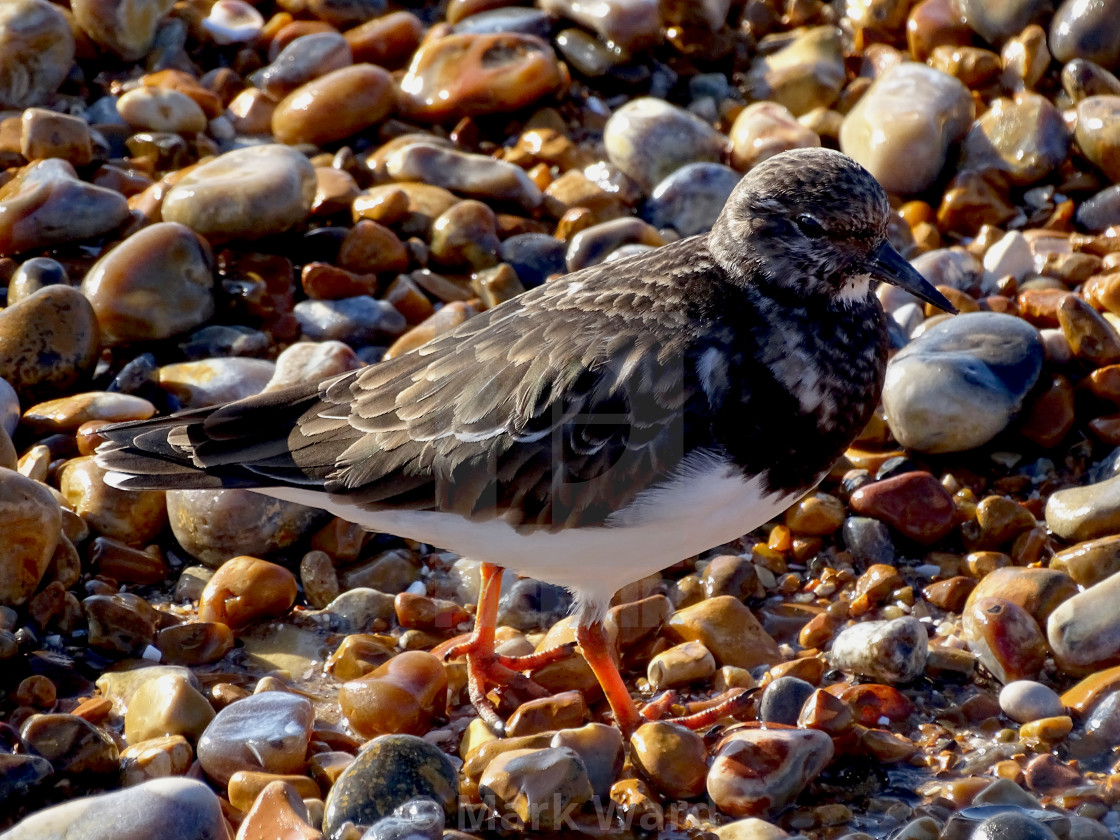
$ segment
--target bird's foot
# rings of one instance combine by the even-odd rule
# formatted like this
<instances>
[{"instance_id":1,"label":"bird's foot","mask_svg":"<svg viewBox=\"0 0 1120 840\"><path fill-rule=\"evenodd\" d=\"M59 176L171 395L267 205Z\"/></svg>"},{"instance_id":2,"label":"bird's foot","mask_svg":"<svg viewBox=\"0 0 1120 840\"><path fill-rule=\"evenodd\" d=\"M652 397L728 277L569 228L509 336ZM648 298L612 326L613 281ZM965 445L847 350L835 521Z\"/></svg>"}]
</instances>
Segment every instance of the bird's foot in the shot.
<instances>
[{"instance_id":1,"label":"bird's foot","mask_svg":"<svg viewBox=\"0 0 1120 840\"><path fill-rule=\"evenodd\" d=\"M752 692L741 687L729 690L710 700L691 703L684 706L685 714L674 717L666 716L672 713L676 698L675 692L669 691L665 692L643 706L639 711L642 722L663 721L680 725L693 730L699 730L709 728L725 717L733 716L742 711L749 708L752 702Z\"/></svg>"},{"instance_id":2,"label":"bird's foot","mask_svg":"<svg viewBox=\"0 0 1120 840\"><path fill-rule=\"evenodd\" d=\"M575 649L575 644L571 643L522 656L512 656L496 653L492 639L473 634L469 639L446 647L441 653L445 661L465 655L467 662L467 688L470 701L487 726L496 734L504 735L505 723L488 694L490 685L505 688L533 698L549 696L550 692L522 672L531 672L544 666L571 656Z\"/></svg>"}]
</instances>

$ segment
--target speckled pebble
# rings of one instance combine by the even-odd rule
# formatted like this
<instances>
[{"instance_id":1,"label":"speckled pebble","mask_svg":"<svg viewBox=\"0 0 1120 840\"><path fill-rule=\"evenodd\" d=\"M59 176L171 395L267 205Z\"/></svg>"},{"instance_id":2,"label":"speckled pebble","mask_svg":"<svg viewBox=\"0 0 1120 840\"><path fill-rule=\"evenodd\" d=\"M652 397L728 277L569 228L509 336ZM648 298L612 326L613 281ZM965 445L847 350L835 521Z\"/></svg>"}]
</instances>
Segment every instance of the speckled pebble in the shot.
<instances>
[{"instance_id":1,"label":"speckled pebble","mask_svg":"<svg viewBox=\"0 0 1120 840\"><path fill-rule=\"evenodd\" d=\"M829 662L836 668L887 683L906 683L918 677L924 670L928 653L928 635L924 626L915 618L906 617L892 620L866 621L849 626L836 636L829 655Z\"/></svg>"}]
</instances>

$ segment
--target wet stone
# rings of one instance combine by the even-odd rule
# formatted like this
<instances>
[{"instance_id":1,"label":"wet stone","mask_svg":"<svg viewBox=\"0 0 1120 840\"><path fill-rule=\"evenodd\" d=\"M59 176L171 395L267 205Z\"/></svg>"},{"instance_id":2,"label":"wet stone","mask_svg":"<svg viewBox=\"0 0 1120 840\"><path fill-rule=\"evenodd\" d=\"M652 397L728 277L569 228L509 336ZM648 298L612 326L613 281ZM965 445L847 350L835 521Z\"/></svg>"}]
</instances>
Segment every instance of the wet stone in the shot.
<instances>
[{"instance_id":1,"label":"wet stone","mask_svg":"<svg viewBox=\"0 0 1120 840\"><path fill-rule=\"evenodd\" d=\"M842 50L842 34L835 26L816 26L805 29L786 46L776 52L756 58L748 71L745 81L746 91L751 100L769 100L781 104L799 118L815 108L828 108L834 103L844 84L846 78Z\"/></svg>"},{"instance_id":2,"label":"wet stone","mask_svg":"<svg viewBox=\"0 0 1120 840\"><path fill-rule=\"evenodd\" d=\"M431 799L417 798L404 803L396 808L391 815L380 820L367 830L363 836L364 840L440 840L444 837L445 815L442 807Z\"/></svg>"},{"instance_id":3,"label":"wet stone","mask_svg":"<svg viewBox=\"0 0 1120 840\"><path fill-rule=\"evenodd\" d=\"M81 29L95 42L126 61L134 61L145 55L153 46L157 27L172 5L171 0L143 0L133 3L116 0L78 0L72 4L74 16Z\"/></svg>"},{"instance_id":4,"label":"wet stone","mask_svg":"<svg viewBox=\"0 0 1120 840\"><path fill-rule=\"evenodd\" d=\"M1066 159L1070 137L1059 111L1043 97L1031 94L1024 94L1014 99L996 99L988 110L977 119L962 143L962 168L993 169L1007 174L1011 183L1020 186L1030 185L1044 178Z\"/></svg>"},{"instance_id":5,"label":"wet stone","mask_svg":"<svg viewBox=\"0 0 1120 840\"><path fill-rule=\"evenodd\" d=\"M344 139L375 125L391 113L395 105L394 90L388 72L371 64L357 64L338 69L317 78L294 90L278 104L272 116L272 133L279 142L294 145L304 143L321 146Z\"/></svg>"},{"instance_id":6,"label":"wet stone","mask_svg":"<svg viewBox=\"0 0 1120 840\"><path fill-rule=\"evenodd\" d=\"M1046 524L1056 536L1068 541L1079 541L1108 536L1120 532L1120 476L1079 487L1072 487L1054 491L1047 501L1045 511Z\"/></svg>"},{"instance_id":7,"label":"wet stone","mask_svg":"<svg viewBox=\"0 0 1120 840\"><path fill-rule=\"evenodd\" d=\"M407 324L403 315L390 303L365 295L328 301L304 301L296 305L294 311L305 338L314 341L338 340L359 348L395 337L404 331Z\"/></svg>"},{"instance_id":8,"label":"wet stone","mask_svg":"<svg viewBox=\"0 0 1120 840\"><path fill-rule=\"evenodd\" d=\"M702 162L686 164L662 179L652 190L641 211L642 218L656 228L672 228L684 237L707 232L711 228L740 177L739 173L723 164Z\"/></svg>"},{"instance_id":9,"label":"wet stone","mask_svg":"<svg viewBox=\"0 0 1120 840\"><path fill-rule=\"evenodd\" d=\"M1107 365L1120 361L1120 335L1114 327L1088 303L1074 295L1066 295L1060 302L1057 312L1059 325L1070 346L1074 356L1084 360L1096 366Z\"/></svg>"},{"instance_id":10,"label":"wet stone","mask_svg":"<svg viewBox=\"0 0 1120 840\"><path fill-rule=\"evenodd\" d=\"M746 606L734 596L724 595L705 600L693 606L677 610L666 625L668 635L680 641L700 641L712 654L720 666L731 665L749 669L762 664L773 665L782 659L777 645Z\"/></svg>"},{"instance_id":11,"label":"wet stone","mask_svg":"<svg viewBox=\"0 0 1120 840\"><path fill-rule=\"evenodd\" d=\"M1077 209L1075 216L1077 223L1084 228L1093 232L1102 232L1111 227L1120 224L1120 185L1115 185L1104 189L1085 200Z\"/></svg>"},{"instance_id":12,"label":"wet stone","mask_svg":"<svg viewBox=\"0 0 1120 840\"><path fill-rule=\"evenodd\" d=\"M407 735L384 735L371 740L338 778L327 797L322 826L323 833L330 836L347 820L362 826L369 826L392 814L396 808L419 797L426 797L438 803L447 815L453 814L458 804L459 786L457 772L450 759L436 747L415 736Z\"/></svg>"},{"instance_id":13,"label":"wet stone","mask_svg":"<svg viewBox=\"0 0 1120 840\"><path fill-rule=\"evenodd\" d=\"M317 77L352 64L350 48L341 33L330 31L311 33L294 39L283 48L275 59L255 74L253 80L259 89L278 100Z\"/></svg>"},{"instance_id":14,"label":"wet stone","mask_svg":"<svg viewBox=\"0 0 1120 840\"><path fill-rule=\"evenodd\" d=\"M1056 553L1049 563L1050 567L1065 572L1078 584L1088 587L1105 579L1120 570L1120 535L1111 535L1097 539L1085 541Z\"/></svg>"},{"instance_id":15,"label":"wet stone","mask_svg":"<svg viewBox=\"0 0 1120 840\"><path fill-rule=\"evenodd\" d=\"M1109 0L1102 2L1089 2L1085 0L1064 0L1050 22L1050 50L1059 61L1068 61L1078 58L1092 61L1111 71L1120 70L1120 17L1116 3Z\"/></svg>"},{"instance_id":16,"label":"wet stone","mask_svg":"<svg viewBox=\"0 0 1120 840\"><path fill-rule=\"evenodd\" d=\"M783 151L797 148L816 147L820 145L820 139L816 132L805 126L784 106L776 102L762 101L749 104L737 117L730 130L730 162L740 171L747 171L758 163Z\"/></svg>"},{"instance_id":17,"label":"wet stone","mask_svg":"<svg viewBox=\"0 0 1120 840\"><path fill-rule=\"evenodd\" d=\"M830 664L839 669L887 683L905 683L914 679L924 671L928 654L928 639L925 627L915 618L906 617L890 620L861 622L845 629L836 636L829 655Z\"/></svg>"},{"instance_id":18,"label":"wet stone","mask_svg":"<svg viewBox=\"0 0 1120 840\"><path fill-rule=\"evenodd\" d=\"M163 221L180 222L212 242L233 239L253 239L283 232L305 220L310 212L315 195L316 181L314 168L304 155L285 145L269 144L244 148L228 152L198 166L185 175L167 192L162 205Z\"/></svg>"},{"instance_id":19,"label":"wet stone","mask_svg":"<svg viewBox=\"0 0 1120 840\"><path fill-rule=\"evenodd\" d=\"M720 810L733 817L762 816L778 811L791 801L816 777L832 758L834 751L832 739L825 733L813 730L773 729L744 729L731 732L717 745L714 760L708 772L706 783L708 794Z\"/></svg>"},{"instance_id":20,"label":"wet stone","mask_svg":"<svg viewBox=\"0 0 1120 840\"><path fill-rule=\"evenodd\" d=\"M37 588L58 546L61 517L58 503L45 486L10 470L0 468L0 515L6 523L0 541L0 605L19 605L25 603Z\"/></svg>"},{"instance_id":21,"label":"wet stone","mask_svg":"<svg viewBox=\"0 0 1120 840\"><path fill-rule=\"evenodd\" d=\"M1115 614L1114 605L1120 585L1120 575L1113 575L1066 600L1051 613L1046 624L1048 640L1058 662L1066 668L1077 671L1102 668L1120 662L1120 618Z\"/></svg>"},{"instance_id":22,"label":"wet stone","mask_svg":"<svg viewBox=\"0 0 1120 840\"><path fill-rule=\"evenodd\" d=\"M243 799L234 795L232 782L230 796L231 804L246 814L239 827L238 834L242 840L262 840L266 838L281 837L287 840L321 840L323 835L309 823L312 821L303 797L318 799L318 786L304 777L277 777L259 791L257 796ZM292 781L302 778L314 790L301 792Z\"/></svg>"},{"instance_id":23,"label":"wet stone","mask_svg":"<svg viewBox=\"0 0 1120 840\"><path fill-rule=\"evenodd\" d=\"M915 471L874 482L861 487L852 494L849 503L853 511L885 522L908 538L924 544L930 544L945 537L954 527L956 513L951 496L930 473Z\"/></svg>"},{"instance_id":24,"label":"wet stone","mask_svg":"<svg viewBox=\"0 0 1120 840\"><path fill-rule=\"evenodd\" d=\"M1038 623L1026 609L1011 601L996 597L975 597L975 590L963 610L962 637L979 660L998 681L1005 684L1020 680L1035 679L1039 674L1047 653L1046 639Z\"/></svg>"},{"instance_id":25,"label":"wet stone","mask_svg":"<svg viewBox=\"0 0 1120 840\"><path fill-rule=\"evenodd\" d=\"M1111 182L1120 181L1120 95L1089 96L1077 104L1077 126L1075 134L1079 147L1090 161L1102 171Z\"/></svg>"},{"instance_id":26,"label":"wet stone","mask_svg":"<svg viewBox=\"0 0 1120 840\"><path fill-rule=\"evenodd\" d=\"M616 252L621 252L626 246L655 247L662 245L665 241L657 231L645 222L635 218L627 217L603 222L579 231L572 238L567 251L566 262L568 271L576 271L589 266L615 258Z\"/></svg>"},{"instance_id":27,"label":"wet stone","mask_svg":"<svg viewBox=\"0 0 1120 840\"><path fill-rule=\"evenodd\" d=\"M115 229L129 217L129 210L125 197L118 192L81 181L70 163L57 157L31 162L0 188L0 254L8 255L99 236Z\"/></svg>"},{"instance_id":28,"label":"wet stone","mask_svg":"<svg viewBox=\"0 0 1120 840\"><path fill-rule=\"evenodd\" d=\"M77 168L90 164L92 156L90 129L86 122L80 118L39 108L27 108L21 117L22 129L20 140L20 150L22 155L29 160L48 158L61 158Z\"/></svg>"},{"instance_id":29,"label":"wet stone","mask_svg":"<svg viewBox=\"0 0 1120 840\"><path fill-rule=\"evenodd\" d=\"M234 645L233 633L227 625L216 622L189 622L165 628L157 632L154 643L163 655L162 661L171 664L190 666L204 665L220 660Z\"/></svg>"},{"instance_id":30,"label":"wet stone","mask_svg":"<svg viewBox=\"0 0 1120 840\"><path fill-rule=\"evenodd\" d=\"M82 291L93 305L104 341L112 344L164 339L193 328L210 318L214 312L212 261L209 247L187 227L173 223L160 223L141 230L110 251L91 268L82 282Z\"/></svg>"},{"instance_id":31,"label":"wet stone","mask_svg":"<svg viewBox=\"0 0 1120 840\"><path fill-rule=\"evenodd\" d=\"M363 737L400 733L420 735L427 731L435 715L444 713L447 700L447 677L442 662L434 655L421 651L407 651L391 658L365 676L344 683L339 692L339 702L342 712L350 726Z\"/></svg>"},{"instance_id":32,"label":"wet stone","mask_svg":"<svg viewBox=\"0 0 1120 840\"><path fill-rule=\"evenodd\" d=\"M1040 374L1043 358L1042 342L1036 329L1012 315L979 312L961 315L934 326L894 356L888 366L882 399L895 438L907 448L932 453L960 451L984 444L1009 424Z\"/></svg>"},{"instance_id":33,"label":"wet stone","mask_svg":"<svg viewBox=\"0 0 1120 840\"><path fill-rule=\"evenodd\" d=\"M0 755L0 806L12 807L23 798L31 798L37 795L42 787L49 783L54 772L50 762L39 756L4 753Z\"/></svg>"},{"instance_id":34,"label":"wet stone","mask_svg":"<svg viewBox=\"0 0 1120 840\"><path fill-rule=\"evenodd\" d=\"M26 410L21 420L24 427L39 434L55 432L75 432L84 424L92 422L118 422L147 419L155 414L155 408L148 400L125 394L95 391L80 393L36 404Z\"/></svg>"},{"instance_id":35,"label":"wet stone","mask_svg":"<svg viewBox=\"0 0 1120 840\"><path fill-rule=\"evenodd\" d=\"M230 357L169 364L159 368L157 375L160 387L176 399L183 408L199 408L231 401L254 395L262 391L275 373L275 363L264 359Z\"/></svg>"},{"instance_id":36,"label":"wet stone","mask_svg":"<svg viewBox=\"0 0 1120 840\"><path fill-rule=\"evenodd\" d=\"M223 562L205 586L199 603L198 620L220 622L232 628L243 627L258 620L285 614L295 601L298 590L295 576L283 566L250 556L238 556Z\"/></svg>"},{"instance_id":37,"label":"wet stone","mask_svg":"<svg viewBox=\"0 0 1120 840\"><path fill-rule=\"evenodd\" d=\"M888 191L905 194L921 192L932 184L943 168L950 145L963 138L973 119L973 104L968 90L954 77L917 63L904 63L892 69L876 80L844 120L840 133L841 149L867 168Z\"/></svg>"},{"instance_id":38,"label":"wet stone","mask_svg":"<svg viewBox=\"0 0 1120 840\"><path fill-rule=\"evenodd\" d=\"M314 717L310 702L304 698L282 692L269 691L248 696L225 707L213 718L200 739L197 748L198 759L208 777L225 786L233 774L241 769L277 773L296 773L303 769Z\"/></svg>"},{"instance_id":39,"label":"wet stone","mask_svg":"<svg viewBox=\"0 0 1120 840\"><path fill-rule=\"evenodd\" d=\"M1001 710L1013 720L1023 723L1064 714L1065 710L1059 697L1051 688L1033 680L1019 680L1006 684L1000 692L999 701Z\"/></svg>"},{"instance_id":40,"label":"wet stone","mask_svg":"<svg viewBox=\"0 0 1120 840\"><path fill-rule=\"evenodd\" d=\"M111 656L120 657L139 654L153 641L159 616L153 607L134 593L118 593L110 595L94 595L86 598L80 603L89 628L89 645Z\"/></svg>"},{"instance_id":41,"label":"wet stone","mask_svg":"<svg viewBox=\"0 0 1120 840\"><path fill-rule=\"evenodd\" d=\"M1052 7L1049 0L1008 0L1004 2L982 2L982 0L958 0L963 21L986 41L991 44L999 44L1005 39L1020 32L1028 24L1040 22Z\"/></svg>"},{"instance_id":42,"label":"wet stone","mask_svg":"<svg viewBox=\"0 0 1120 840\"><path fill-rule=\"evenodd\" d=\"M90 457L85 456L68 460L59 470L59 489L71 507L95 533L131 544L148 544L157 537L167 523L167 511L164 491L125 491L109 486L104 480L106 472Z\"/></svg>"},{"instance_id":43,"label":"wet stone","mask_svg":"<svg viewBox=\"0 0 1120 840\"><path fill-rule=\"evenodd\" d=\"M560 84L560 71L554 54L545 41L533 37L508 32L490 35L455 34L426 40L416 52L401 83L400 109L408 119L434 122L456 117L515 111L552 92Z\"/></svg>"},{"instance_id":44,"label":"wet stone","mask_svg":"<svg viewBox=\"0 0 1120 840\"><path fill-rule=\"evenodd\" d=\"M193 779L170 778L153 780L117 791L76 798L32 815L5 834L7 840L61 840L64 836L87 840L142 840L156 836L176 837L180 840L225 840L229 837L219 798L205 783Z\"/></svg>"},{"instance_id":45,"label":"wet stone","mask_svg":"<svg viewBox=\"0 0 1120 840\"><path fill-rule=\"evenodd\" d=\"M632 760L647 779L665 796L677 799L691 799L701 795L705 789L708 753L702 738L694 732L683 727L669 722L658 721L642 724L630 738Z\"/></svg>"},{"instance_id":46,"label":"wet stone","mask_svg":"<svg viewBox=\"0 0 1120 840\"><path fill-rule=\"evenodd\" d=\"M610 788L623 766L623 738L619 728L599 723L589 723L580 727L564 729L556 732L548 746L555 748L568 748L579 754L584 763L594 796L605 800L609 796Z\"/></svg>"},{"instance_id":47,"label":"wet stone","mask_svg":"<svg viewBox=\"0 0 1120 840\"><path fill-rule=\"evenodd\" d=\"M655 0L612 0L592 6L570 0L542 0L541 8L556 15L564 17L592 30L604 41L626 51L631 51L649 47L658 40L661 20L659 6Z\"/></svg>"},{"instance_id":48,"label":"wet stone","mask_svg":"<svg viewBox=\"0 0 1120 840\"><path fill-rule=\"evenodd\" d=\"M125 739L132 746L149 739L177 735L182 736L195 743L213 718L215 713L209 702L185 677L177 674L164 674L141 684L133 695L125 715Z\"/></svg>"},{"instance_id":49,"label":"wet stone","mask_svg":"<svg viewBox=\"0 0 1120 840\"><path fill-rule=\"evenodd\" d=\"M534 699L521 704L506 723L506 734L510 737L515 737L578 727L583 724L588 714L587 706L580 691L564 691L547 697Z\"/></svg>"},{"instance_id":50,"label":"wet stone","mask_svg":"<svg viewBox=\"0 0 1120 840\"><path fill-rule=\"evenodd\" d=\"M609 160L620 170L634 180L646 191L651 191L666 178L685 165L702 162L718 163L726 138L712 127L689 112L658 99L643 97L629 102L613 113L604 130L604 142Z\"/></svg>"},{"instance_id":51,"label":"wet stone","mask_svg":"<svg viewBox=\"0 0 1120 840\"><path fill-rule=\"evenodd\" d=\"M429 143L418 142L406 145L392 154L386 162L386 170L392 178L403 181L420 181L471 197L492 199L502 202L510 202L530 211L540 205L542 198L540 190L520 167L488 156L471 154Z\"/></svg>"},{"instance_id":52,"label":"wet stone","mask_svg":"<svg viewBox=\"0 0 1120 840\"><path fill-rule=\"evenodd\" d=\"M70 71L75 56L75 40L67 20L55 5L44 0L13 0L0 6L0 80L0 106L16 109L41 104L54 93Z\"/></svg>"},{"instance_id":53,"label":"wet stone","mask_svg":"<svg viewBox=\"0 0 1120 840\"><path fill-rule=\"evenodd\" d=\"M250 42L257 38L264 26L264 19L255 8L243 0L219 0L211 8L209 13L203 20L201 25L216 44L223 45Z\"/></svg>"},{"instance_id":54,"label":"wet stone","mask_svg":"<svg viewBox=\"0 0 1120 840\"><path fill-rule=\"evenodd\" d=\"M27 753L45 758L50 762L56 773L74 776L105 776L118 773L118 748L110 735L87 721L72 714L44 714L31 716L21 727L20 736Z\"/></svg>"},{"instance_id":55,"label":"wet stone","mask_svg":"<svg viewBox=\"0 0 1120 840\"><path fill-rule=\"evenodd\" d=\"M573 804L577 806L591 798L592 792L585 765L575 750L561 747L541 749L515 749L500 754L490 762L479 781L479 795L493 810L514 815L526 826L532 824L544 829L557 828L564 825L563 816Z\"/></svg>"},{"instance_id":56,"label":"wet stone","mask_svg":"<svg viewBox=\"0 0 1120 840\"><path fill-rule=\"evenodd\" d=\"M647 677L651 688L655 691L671 688L706 679L716 671L715 661L710 651L699 641L690 641L675 646L656 655L649 663L647 670Z\"/></svg>"},{"instance_id":57,"label":"wet stone","mask_svg":"<svg viewBox=\"0 0 1120 840\"><path fill-rule=\"evenodd\" d=\"M200 107L192 98L177 90L147 86L141 86L122 94L117 103L118 114L136 131L145 131L179 133L193 133L205 130L208 122L205 114Z\"/></svg>"}]
</instances>

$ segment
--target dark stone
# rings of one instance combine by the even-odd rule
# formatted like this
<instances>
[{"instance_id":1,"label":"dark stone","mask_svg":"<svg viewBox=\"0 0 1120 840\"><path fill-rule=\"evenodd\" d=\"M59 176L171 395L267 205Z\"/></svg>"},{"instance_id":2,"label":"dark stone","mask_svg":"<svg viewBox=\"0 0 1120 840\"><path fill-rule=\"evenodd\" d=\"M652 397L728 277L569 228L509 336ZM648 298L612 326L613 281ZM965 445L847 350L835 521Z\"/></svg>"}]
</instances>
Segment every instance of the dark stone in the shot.
<instances>
[{"instance_id":1,"label":"dark stone","mask_svg":"<svg viewBox=\"0 0 1120 840\"><path fill-rule=\"evenodd\" d=\"M785 676L776 679L766 687L759 702L758 716L763 722L796 725L801 709L805 702L815 690L814 686L806 681L795 677Z\"/></svg>"}]
</instances>

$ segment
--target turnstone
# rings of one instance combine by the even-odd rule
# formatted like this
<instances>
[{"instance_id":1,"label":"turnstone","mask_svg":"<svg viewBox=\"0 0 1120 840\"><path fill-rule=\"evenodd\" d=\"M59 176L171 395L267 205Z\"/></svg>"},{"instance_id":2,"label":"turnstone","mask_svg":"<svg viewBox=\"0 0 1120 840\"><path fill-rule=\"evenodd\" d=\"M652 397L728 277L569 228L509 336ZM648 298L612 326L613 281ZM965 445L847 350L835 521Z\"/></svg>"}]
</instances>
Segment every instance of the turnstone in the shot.
<instances>
[{"instance_id":1,"label":"turnstone","mask_svg":"<svg viewBox=\"0 0 1120 840\"><path fill-rule=\"evenodd\" d=\"M481 592L473 635L454 652L467 654L471 698L481 715L498 729L501 721L486 697L487 682L514 678L549 655L514 660L495 654L494 627L503 568L567 587L575 594L578 642L624 731L661 712L665 704L637 708L618 671L601 625L611 597L621 586L744 534L770 520L817 485L868 420L879 399L887 352L885 316L873 292L877 280L894 284L946 311L956 311L887 241L889 203L880 185L860 166L835 150L805 149L783 153L758 164L739 182L710 233L560 277L481 314L408 354L316 383L160 419L104 427L97 460L110 471L107 482L124 489L252 488L268 495L320 507L371 530L399 535L483 561ZM682 719L693 726L715 721L711 713Z\"/></svg>"}]
</instances>

